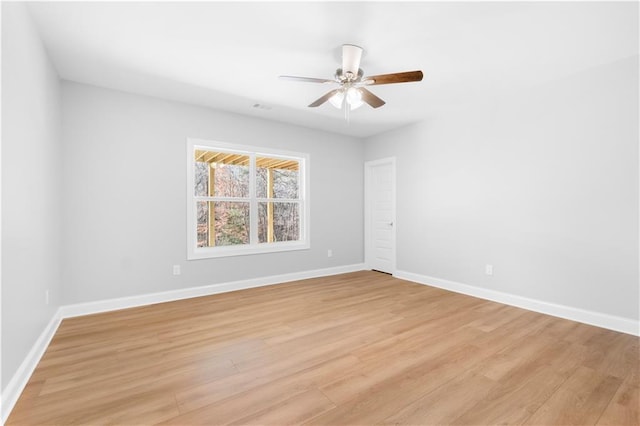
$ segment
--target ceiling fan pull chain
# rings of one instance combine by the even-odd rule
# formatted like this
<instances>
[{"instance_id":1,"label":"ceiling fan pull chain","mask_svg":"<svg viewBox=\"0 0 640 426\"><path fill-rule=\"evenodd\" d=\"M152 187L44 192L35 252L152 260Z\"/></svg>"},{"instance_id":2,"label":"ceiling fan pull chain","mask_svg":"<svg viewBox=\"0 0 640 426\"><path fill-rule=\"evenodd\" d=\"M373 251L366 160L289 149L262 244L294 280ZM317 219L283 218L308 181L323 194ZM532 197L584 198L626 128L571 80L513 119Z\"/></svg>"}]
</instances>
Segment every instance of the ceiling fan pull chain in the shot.
<instances>
[{"instance_id":1,"label":"ceiling fan pull chain","mask_svg":"<svg viewBox=\"0 0 640 426\"><path fill-rule=\"evenodd\" d=\"M349 114L350 110L348 100L345 91L342 103L342 107L344 110L345 120L348 124L349 122Z\"/></svg>"}]
</instances>

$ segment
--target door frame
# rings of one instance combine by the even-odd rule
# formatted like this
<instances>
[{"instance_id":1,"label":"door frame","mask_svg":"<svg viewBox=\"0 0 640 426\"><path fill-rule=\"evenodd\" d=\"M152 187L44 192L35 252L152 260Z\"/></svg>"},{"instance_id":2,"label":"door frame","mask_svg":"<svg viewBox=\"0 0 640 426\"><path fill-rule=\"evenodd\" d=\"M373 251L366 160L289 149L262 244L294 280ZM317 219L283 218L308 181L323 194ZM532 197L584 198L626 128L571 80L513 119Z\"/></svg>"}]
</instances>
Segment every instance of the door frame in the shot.
<instances>
[{"instance_id":1,"label":"door frame","mask_svg":"<svg viewBox=\"0 0 640 426\"><path fill-rule=\"evenodd\" d=\"M373 188L371 175L373 167L387 164L391 165L392 171L392 231L393 245L391 257L392 269L390 274L394 275L396 271L397 238L396 231L397 227L396 218L396 157L387 157L379 159L365 162L364 165L364 257L366 269L372 269L372 265L371 258L373 254L371 248L373 228L371 222L372 217L371 208L371 192Z\"/></svg>"}]
</instances>

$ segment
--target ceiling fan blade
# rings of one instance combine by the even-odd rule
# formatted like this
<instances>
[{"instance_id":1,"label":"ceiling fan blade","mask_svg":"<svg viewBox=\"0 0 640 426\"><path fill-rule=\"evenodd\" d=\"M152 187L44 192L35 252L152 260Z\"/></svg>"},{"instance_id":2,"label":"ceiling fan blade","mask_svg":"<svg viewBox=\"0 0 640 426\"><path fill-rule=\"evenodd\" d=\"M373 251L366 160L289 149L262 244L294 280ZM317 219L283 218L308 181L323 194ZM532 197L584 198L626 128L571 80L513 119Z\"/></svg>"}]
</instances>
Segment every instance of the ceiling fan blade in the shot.
<instances>
[{"instance_id":1,"label":"ceiling fan blade","mask_svg":"<svg viewBox=\"0 0 640 426\"><path fill-rule=\"evenodd\" d=\"M358 76L359 69L363 50L361 47L355 45L347 44L342 45L342 72L344 76L349 72L353 74L353 76Z\"/></svg>"},{"instance_id":2,"label":"ceiling fan blade","mask_svg":"<svg viewBox=\"0 0 640 426\"><path fill-rule=\"evenodd\" d=\"M358 90L360 91L362 96L362 100L374 108L378 108L384 105L385 101L380 98L365 88L359 88Z\"/></svg>"},{"instance_id":3,"label":"ceiling fan blade","mask_svg":"<svg viewBox=\"0 0 640 426\"><path fill-rule=\"evenodd\" d=\"M423 76L422 71L410 71L408 72L404 72L365 77L361 80L372 80L374 81L368 85L376 85L387 84L422 81Z\"/></svg>"},{"instance_id":4,"label":"ceiling fan blade","mask_svg":"<svg viewBox=\"0 0 640 426\"><path fill-rule=\"evenodd\" d=\"M327 93L309 105L307 106L310 107L317 107L321 105L327 101L334 95L340 91L342 89L335 89Z\"/></svg>"},{"instance_id":5,"label":"ceiling fan blade","mask_svg":"<svg viewBox=\"0 0 640 426\"><path fill-rule=\"evenodd\" d=\"M278 78L282 80L293 81L302 82L323 83L335 83L336 81L334 80L315 78L292 76L283 75Z\"/></svg>"}]
</instances>

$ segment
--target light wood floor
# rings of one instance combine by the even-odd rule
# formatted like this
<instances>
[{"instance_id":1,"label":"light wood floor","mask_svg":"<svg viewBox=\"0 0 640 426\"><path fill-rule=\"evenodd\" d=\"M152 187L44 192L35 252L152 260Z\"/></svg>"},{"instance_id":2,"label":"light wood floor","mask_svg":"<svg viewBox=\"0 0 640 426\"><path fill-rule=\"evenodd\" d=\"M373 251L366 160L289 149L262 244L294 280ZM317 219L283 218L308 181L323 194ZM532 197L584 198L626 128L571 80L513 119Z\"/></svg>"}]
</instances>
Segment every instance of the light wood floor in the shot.
<instances>
[{"instance_id":1,"label":"light wood floor","mask_svg":"<svg viewBox=\"0 0 640 426\"><path fill-rule=\"evenodd\" d=\"M376 272L359 272L64 320L10 417L7 425L50 424L279 424L475 424L605 424L639 424L639 349L636 337L403 281Z\"/></svg>"}]
</instances>

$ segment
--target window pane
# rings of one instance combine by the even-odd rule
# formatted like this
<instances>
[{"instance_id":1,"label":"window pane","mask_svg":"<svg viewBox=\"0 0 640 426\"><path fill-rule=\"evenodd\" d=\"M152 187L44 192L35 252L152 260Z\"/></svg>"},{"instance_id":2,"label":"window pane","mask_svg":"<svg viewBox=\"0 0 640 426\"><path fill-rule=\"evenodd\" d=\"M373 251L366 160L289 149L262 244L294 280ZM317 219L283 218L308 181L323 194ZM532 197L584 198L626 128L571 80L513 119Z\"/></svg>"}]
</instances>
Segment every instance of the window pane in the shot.
<instances>
[{"instance_id":1,"label":"window pane","mask_svg":"<svg viewBox=\"0 0 640 426\"><path fill-rule=\"evenodd\" d=\"M195 192L195 196L208 196L208 164L203 162L195 162L194 172L195 172L194 182Z\"/></svg>"},{"instance_id":2,"label":"window pane","mask_svg":"<svg viewBox=\"0 0 640 426\"><path fill-rule=\"evenodd\" d=\"M250 226L249 203L243 202L210 202L197 202L197 246L202 247L225 246L230 245L249 244Z\"/></svg>"},{"instance_id":3,"label":"window pane","mask_svg":"<svg viewBox=\"0 0 640 426\"><path fill-rule=\"evenodd\" d=\"M209 245L209 203L205 202L196 202L197 226L197 247L208 247Z\"/></svg>"},{"instance_id":4,"label":"window pane","mask_svg":"<svg viewBox=\"0 0 640 426\"><path fill-rule=\"evenodd\" d=\"M227 153L214 151L200 150L196 149L194 154L195 156L195 171L194 188L196 196L239 197L245 198L249 196L249 156L240 154Z\"/></svg>"},{"instance_id":5,"label":"window pane","mask_svg":"<svg viewBox=\"0 0 640 426\"><path fill-rule=\"evenodd\" d=\"M261 202L258 206L258 233L260 243L283 241L296 241L300 239L299 203L285 202Z\"/></svg>"},{"instance_id":6,"label":"window pane","mask_svg":"<svg viewBox=\"0 0 640 426\"><path fill-rule=\"evenodd\" d=\"M298 188L299 178L299 162L295 160L282 159L262 157L256 158L256 194L258 198L278 198L295 199L299 198L299 192Z\"/></svg>"}]
</instances>

